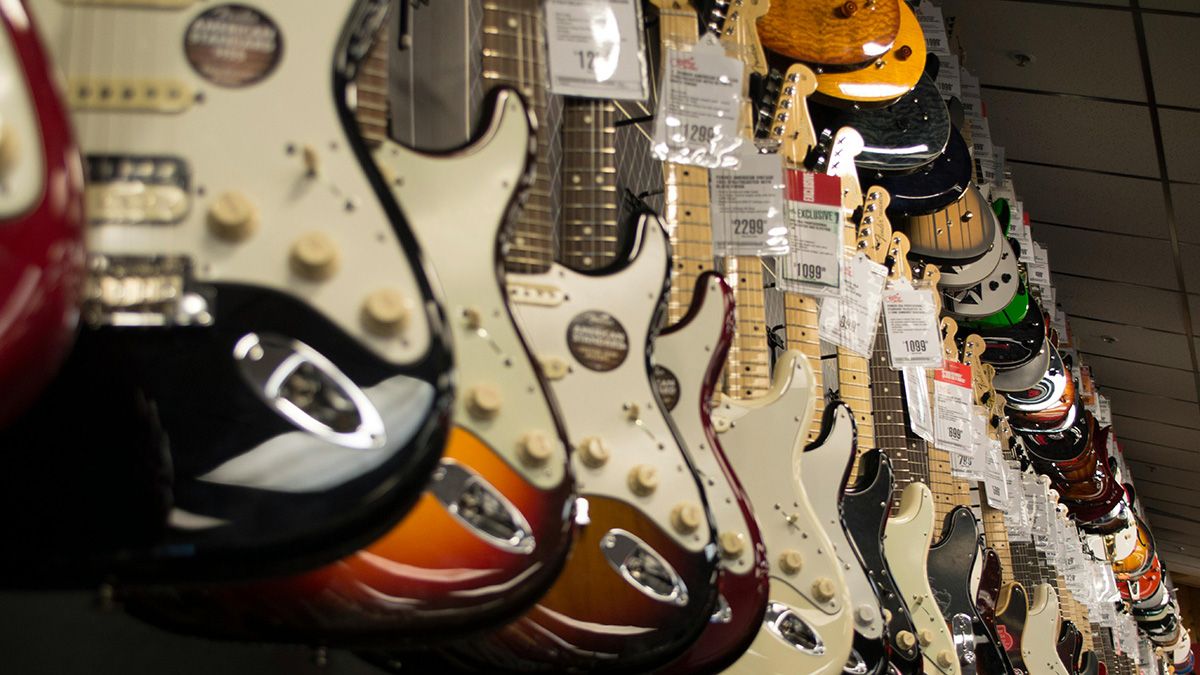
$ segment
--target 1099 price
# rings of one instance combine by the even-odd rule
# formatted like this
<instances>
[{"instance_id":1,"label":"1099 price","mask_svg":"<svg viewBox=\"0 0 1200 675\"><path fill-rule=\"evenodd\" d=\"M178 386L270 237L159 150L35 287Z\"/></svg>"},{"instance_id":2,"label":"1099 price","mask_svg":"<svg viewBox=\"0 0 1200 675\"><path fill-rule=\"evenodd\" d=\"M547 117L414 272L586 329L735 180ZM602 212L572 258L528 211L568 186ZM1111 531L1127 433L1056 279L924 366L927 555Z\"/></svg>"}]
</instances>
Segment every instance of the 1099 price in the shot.
<instances>
[{"instance_id":1,"label":"1099 price","mask_svg":"<svg viewBox=\"0 0 1200 675\"><path fill-rule=\"evenodd\" d=\"M815 280L821 280L824 272L824 267L820 265L808 264L798 264L797 266L799 275L802 279Z\"/></svg>"},{"instance_id":2,"label":"1099 price","mask_svg":"<svg viewBox=\"0 0 1200 675\"><path fill-rule=\"evenodd\" d=\"M905 340L903 343L906 350L910 353L923 353L927 351L927 340Z\"/></svg>"}]
</instances>

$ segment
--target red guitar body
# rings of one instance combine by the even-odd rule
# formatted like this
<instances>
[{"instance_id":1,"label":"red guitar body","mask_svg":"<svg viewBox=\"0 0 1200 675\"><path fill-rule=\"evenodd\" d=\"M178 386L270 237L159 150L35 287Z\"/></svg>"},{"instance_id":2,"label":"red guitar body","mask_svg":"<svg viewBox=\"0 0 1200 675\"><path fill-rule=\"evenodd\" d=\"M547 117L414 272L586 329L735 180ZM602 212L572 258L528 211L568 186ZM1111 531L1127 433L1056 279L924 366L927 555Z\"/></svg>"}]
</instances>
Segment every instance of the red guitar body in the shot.
<instances>
[{"instance_id":1,"label":"red guitar body","mask_svg":"<svg viewBox=\"0 0 1200 675\"><path fill-rule=\"evenodd\" d=\"M7 45L0 49L0 66L7 69L11 88L0 97L0 112L6 122L0 130L0 263L0 389L0 427L4 427L24 411L53 376L74 342L85 261L83 238L84 216L83 170L70 124L52 69L23 2L0 3L0 16ZM21 123L22 113L33 113L28 126Z\"/></svg>"}]
</instances>

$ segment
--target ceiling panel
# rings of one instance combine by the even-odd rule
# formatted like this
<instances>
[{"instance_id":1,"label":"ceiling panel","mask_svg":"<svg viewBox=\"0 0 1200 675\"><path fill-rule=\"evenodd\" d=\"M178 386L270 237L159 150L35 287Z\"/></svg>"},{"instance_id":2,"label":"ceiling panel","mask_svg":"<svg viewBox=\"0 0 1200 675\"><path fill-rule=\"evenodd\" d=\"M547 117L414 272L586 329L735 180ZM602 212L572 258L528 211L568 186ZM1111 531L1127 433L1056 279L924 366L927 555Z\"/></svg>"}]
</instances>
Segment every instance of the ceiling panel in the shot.
<instances>
[{"instance_id":1,"label":"ceiling panel","mask_svg":"<svg viewBox=\"0 0 1200 675\"><path fill-rule=\"evenodd\" d=\"M1119 410L1114 408L1113 419L1113 425L1118 441L1128 438L1154 444L1187 450L1196 448L1200 448L1200 431L1193 429L1138 419L1123 415Z\"/></svg>"},{"instance_id":2,"label":"ceiling panel","mask_svg":"<svg viewBox=\"0 0 1200 675\"><path fill-rule=\"evenodd\" d=\"M1195 0L1140 0L1139 6L1143 8L1181 11L1196 14L1200 14L1200 7Z\"/></svg>"},{"instance_id":3,"label":"ceiling panel","mask_svg":"<svg viewBox=\"0 0 1200 675\"><path fill-rule=\"evenodd\" d=\"M1165 204L1161 185L1158 181L1101 174L1089 171L1051 167L1008 161L1005 166L1011 171L1013 182L1032 220L1035 237L1039 228L1037 222L1057 223L1121 233L1168 238ZM1200 230L1194 235L1200 243Z\"/></svg>"},{"instance_id":4,"label":"ceiling panel","mask_svg":"<svg viewBox=\"0 0 1200 675\"><path fill-rule=\"evenodd\" d=\"M1200 265L1200 245L1194 244L1180 243L1180 250L1184 280L1186 290L1190 293L1200 293L1200 269L1196 269L1196 265Z\"/></svg>"},{"instance_id":5,"label":"ceiling panel","mask_svg":"<svg viewBox=\"0 0 1200 675\"><path fill-rule=\"evenodd\" d=\"M1097 382L1122 389L1146 392L1192 402L1197 401L1197 391L1194 375L1191 370L1183 370L1114 359L1091 354L1086 359Z\"/></svg>"},{"instance_id":6,"label":"ceiling panel","mask_svg":"<svg viewBox=\"0 0 1200 675\"><path fill-rule=\"evenodd\" d=\"M956 25L962 44L967 46L966 65L986 84L1132 100L1145 101L1145 90L1137 57L1136 35L1130 13L1126 11L1095 9L1023 2L964 0L943 0L944 13L963 16ZM1034 60L1022 68L1011 55L1014 51L1032 55ZM1088 49L1081 46L1104 44L1104 49ZM1002 40L993 39L1000 31L1006 37ZM967 4L971 5L969 12L962 11Z\"/></svg>"},{"instance_id":7,"label":"ceiling panel","mask_svg":"<svg viewBox=\"0 0 1200 675\"><path fill-rule=\"evenodd\" d=\"M1196 132L1200 127L1200 112L1176 110L1160 110L1159 113L1169 177L1173 180L1200 182L1200 135ZM1195 71L1192 69L1191 78L1195 83Z\"/></svg>"},{"instance_id":8,"label":"ceiling panel","mask_svg":"<svg viewBox=\"0 0 1200 675\"><path fill-rule=\"evenodd\" d=\"M1143 495L1141 498L1145 507L1154 511L1159 511L1178 514L1181 517L1193 520L1200 520L1200 508L1193 505L1175 505L1166 501L1160 500L1152 495Z\"/></svg>"},{"instance_id":9,"label":"ceiling panel","mask_svg":"<svg viewBox=\"0 0 1200 675\"><path fill-rule=\"evenodd\" d=\"M1200 185L1194 184L1172 183L1171 188L1172 200L1175 214L1177 231L1181 242L1195 243L1200 244L1200 223L1195 215L1200 214Z\"/></svg>"},{"instance_id":10,"label":"ceiling panel","mask_svg":"<svg viewBox=\"0 0 1200 675\"><path fill-rule=\"evenodd\" d=\"M1191 428L1200 429L1200 406L1194 402L1139 392L1101 386L1102 393L1110 399L1114 408L1127 415ZM1200 455L1195 458L1200 464ZM1090 363L1090 357L1085 360Z\"/></svg>"},{"instance_id":11,"label":"ceiling panel","mask_svg":"<svg viewBox=\"0 0 1200 675\"><path fill-rule=\"evenodd\" d=\"M1173 265L1132 265L1129 261L1170 260L1173 254L1169 241L1122 234L1114 234L1054 226L1039 223L1034 231L1034 239L1048 248L1051 272L1070 274L1150 286L1168 290L1178 290L1178 281Z\"/></svg>"},{"instance_id":12,"label":"ceiling panel","mask_svg":"<svg viewBox=\"0 0 1200 675\"><path fill-rule=\"evenodd\" d=\"M1200 43L1195 39L1200 30L1200 18L1155 14L1145 14L1143 18L1153 76L1156 99L1159 104L1195 107L1200 108L1200 89L1196 88L1195 70L1185 66L1200 61ZM1193 0L1189 0L1193 10L1200 6Z\"/></svg>"},{"instance_id":13,"label":"ceiling panel","mask_svg":"<svg viewBox=\"0 0 1200 675\"><path fill-rule=\"evenodd\" d=\"M1006 149L1009 158L1150 177L1159 176L1149 113L1144 106L1104 102L1072 97L993 90L985 90L984 95L992 137ZM1035 118L1030 111L1037 111Z\"/></svg>"},{"instance_id":14,"label":"ceiling panel","mask_svg":"<svg viewBox=\"0 0 1200 675\"><path fill-rule=\"evenodd\" d=\"M1200 454L1195 451L1167 447L1144 442L1121 436L1123 428L1118 430L1118 438L1125 457L1129 459L1136 459L1143 462L1185 469L1194 468L1200 461Z\"/></svg>"},{"instance_id":15,"label":"ceiling panel","mask_svg":"<svg viewBox=\"0 0 1200 675\"><path fill-rule=\"evenodd\" d=\"M1195 521L1184 518L1170 512L1157 511L1148 514L1153 524L1153 530L1156 531L1160 528L1168 529L1174 531L1185 533L1195 538L1200 538L1200 521Z\"/></svg>"},{"instance_id":16,"label":"ceiling panel","mask_svg":"<svg viewBox=\"0 0 1200 675\"><path fill-rule=\"evenodd\" d=\"M1134 484L1136 489L1143 481L1172 486L1181 489L1189 489L1200 483L1200 473L1176 468L1161 467L1129 460L1127 464L1134 477Z\"/></svg>"},{"instance_id":17,"label":"ceiling panel","mask_svg":"<svg viewBox=\"0 0 1200 675\"><path fill-rule=\"evenodd\" d=\"M1191 361L1186 336L1180 333L1166 332L1135 326L1091 320L1072 316L1070 326L1075 344L1081 351L1130 360L1138 360L1159 365L1180 368L1191 368Z\"/></svg>"},{"instance_id":18,"label":"ceiling panel","mask_svg":"<svg viewBox=\"0 0 1200 675\"><path fill-rule=\"evenodd\" d=\"M1057 290L1056 301L1065 308L1069 315L1127 324L1134 326L1146 326L1168 331L1182 333L1186 332L1181 310L1179 294L1168 291L1107 281L1087 280L1066 276L1054 277L1054 284ZM1051 251L1051 257L1062 254Z\"/></svg>"}]
</instances>

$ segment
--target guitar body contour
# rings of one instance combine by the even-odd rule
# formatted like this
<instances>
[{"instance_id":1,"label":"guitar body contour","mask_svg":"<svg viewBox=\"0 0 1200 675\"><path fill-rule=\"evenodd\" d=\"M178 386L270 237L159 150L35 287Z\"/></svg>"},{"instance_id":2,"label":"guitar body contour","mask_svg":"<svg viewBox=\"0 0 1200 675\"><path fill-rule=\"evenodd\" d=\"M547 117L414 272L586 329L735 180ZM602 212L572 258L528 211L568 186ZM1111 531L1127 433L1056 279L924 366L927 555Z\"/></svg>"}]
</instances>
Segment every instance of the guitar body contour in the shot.
<instances>
[{"instance_id":1,"label":"guitar body contour","mask_svg":"<svg viewBox=\"0 0 1200 675\"><path fill-rule=\"evenodd\" d=\"M733 292L718 274L707 272L698 278L689 311L679 322L659 333L655 342L656 378L661 382L673 382L677 393L673 402L661 386L660 391L698 472L707 478L706 489L716 528L721 559L718 581L718 606L714 617L689 649L657 673L715 672L723 669L740 657L757 635L769 598L769 564L766 550L749 498L731 467L711 422L710 405L732 339L734 314ZM696 366L709 358L705 370Z\"/></svg>"},{"instance_id":2,"label":"guitar body contour","mask_svg":"<svg viewBox=\"0 0 1200 675\"><path fill-rule=\"evenodd\" d=\"M770 390L762 397L740 401L724 397L713 413L722 444L735 471L755 503L765 544L772 557L769 606L752 645L726 672L769 675L799 672L829 674L840 673L851 654L854 632L849 595L840 563L833 551L833 544L799 481L804 445L814 412L815 394L811 366L801 352L787 351L777 360ZM793 566L794 554L799 556L802 564Z\"/></svg>"},{"instance_id":3,"label":"guitar body contour","mask_svg":"<svg viewBox=\"0 0 1200 675\"><path fill-rule=\"evenodd\" d=\"M913 172L900 175L876 171L866 175L860 172L860 183L870 185L877 185L888 190L891 200L887 210L889 217L895 220L899 218L932 214L956 202L970 186L973 174L973 165L969 149L958 128L952 125L946 147L938 157L925 166Z\"/></svg>"},{"instance_id":4,"label":"guitar body contour","mask_svg":"<svg viewBox=\"0 0 1200 675\"><path fill-rule=\"evenodd\" d=\"M580 532L565 566L547 593L523 615L497 630L445 646L439 653L463 667L482 670L557 672L587 670L601 660L610 670L642 671L661 666L683 652L705 628L717 598L715 547L705 498L650 379L650 349L669 274L666 235L656 216L642 215L631 232L628 249L612 267L595 272L578 272L556 264L541 274L508 274L509 300L519 325L548 376L576 455L573 467L580 496L576 509ZM672 524L672 510L682 503L699 509L699 524L683 535ZM661 572L643 573L647 566Z\"/></svg>"},{"instance_id":5,"label":"guitar body contour","mask_svg":"<svg viewBox=\"0 0 1200 675\"><path fill-rule=\"evenodd\" d=\"M899 2L899 27L892 47L867 66L852 70L823 71L818 66L818 88L814 95L817 100L833 105L848 106L889 106L915 88L922 78L925 70L927 51L925 37L914 11L906 2ZM936 101L941 102L940 93L933 91Z\"/></svg>"},{"instance_id":6,"label":"guitar body contour","mask_svg":"<svg viewBox=\"0 0 1200 675\"><path fill-rule=\"evenodd\" d=\"M37 3L48 43L62 49L80 143L89 161L92 273L100 292L86 304L87 339L136 382L157 414L171 457L169 530L154 542L108 541L102 551L77 551L59 568L59 584L92 583L99 577L121 581L215 581L287 574L335 561L384 534L418 498L445 445L451 396L449 336L408 224L362 140L347 96L381 20L381 0L339 0L304 6L282 0L261 0L248 7L148 9L123 6ZM218 87L190 65L179 42L194 29L229 13L260 13L295 47L255 86ZM395 331L377 331L363 317L368 299L380 297L408 314ZM72 37L103 36L105 59L92 62ZM119 82L136 82L153 90L117 100L99 100ZM144 189L164 201L132 208L119 195ZM79 393L91 399L106 396L107 386L100 377ZM306 169L301 147L311 143L320 171ZM90 450L69 448L55 461L69 467L71 454ZM62 443L87 443L75 436Z\"/></svg>"},{"instance_id":7,"label":"guitar body contour","mask_svg":"<svg viewBox=\"0 0 1200 675\"><path fill-rule=\"evenodd\" d=\"M977 559L979 534L975 517L968 507L957 506L947 514L942 531L942 538L930 547L928 561L930 583L940 608L948 623L956 644L961 646L957 656L961 662L970 666L971 670L985 666L978 658L980 648L983 644L976 632L983 622L976 609L976 597L971 592L971 576ZM969 649L974 653L965 659L963 649Z\"/></svg>"},{"instance_id":8,"label":"guitar body contour","mask_svg":"<svg viewBox=\"0 0 1200 675\"><path fill-rule=\"evenodd\" d=\"M888 520L885 535L885 554L919 633L928 639L921 640L926 673L941 673L945 675L961 675L962 671L949 628L937 598L931 586L928 565L929 549L934 527L934 509L932 492L924 484L914 482L906 486L902 492L898 512Z\"/></svg>"},{"instance_id":9,"label":"guitar body contour","mask_svg":"<svg viewBox=\"0 0 1200 675\"><path fill-rule=\"evenodd\" d=\"M1008 656L1007 648L999 634L997 618L997 607L1002 585L1002 572L1000 557L993 548L985 546L982 550L981 559L981 572L975 602L976 612L980 621L976 626L976 662L983 673L1015 673L1015 668Z\"/></svg>"},{"instance_id":10,"label":"guitar body contour","mask_svg":"<svg viewBox=\"0 0 1200 675\"><path fill-rule=\"evenodd\" d=\"M996 633L1017 675L1027 675L1031 672L1025 664L1022 645L1026 629L1028 606L1028 600L1024 587L1018 582L1008 582L1002 586L996 614Z\"/></svg>"},{"instance_id":11,"label":"guitar body contour","mask_svg":"<svg viewBox=\"0 0 1200 675\"><path fill-rule=\"evenodd\" d=\"M27 409L48 384L68 354L76 334L84 271L84 189L79 154L56 76L23 1L0 6L0 67L9 83L0 97L0 112L5 120L6 154L14 154L16 162L5 171L0 199L0 388L0 429ZM13 146L16 138L32 147Z\"/></svg>"},{"instance_id":12,"label":"guitar body contour","mask_svg":"<svg viewBox=\"0 0 1200 675\"><path fill-rule=\"evenodd\" d=\"M166 624L188 632L246 639L358 646L444 639L505 620L528 608L548 587L565 561L571 541L574 498L565 441L539 375L507 308L504 282L498 271L502 229L529 167L530 129L526 110L512 91L503 91L494 99L490 126L471 147L438 156L425 155L386 141L376 152L376 161L390 177L397 200L413 225L414 234L432 260L453 272L439 277L451 318L461 395L453 410L453 426L440 464L415 507L391 531L361 551L338 562L301 575L228 588L152 592L136 595L130 609L146 618L167 611ZM458 180L472 184L472 200L422 198ZM487 418L479 414L472 398L484 387L506 404ZM480 501L491 502L492 510L481 509Z\"/></svg>"},{"instance_id":13,"label":"guitar body contour","mask_svg":"<svg viewBox=\"0 0 1200 675\"><path fill-rule=\"evenodd\" d=\"M1021 646L1023 659L1031 675L1073 675L1059 657L1056 644L1060 626L1058 597L1050 584L1043 583L1035 587L1032 603L1029 608Z\"/></svg>"},{"instance_id":14,"label":"guitar body contour","mask_svg":"<svg viewBox=\"0 0 1200 675\"><path fill-rule=\"evenodd\" d=\"M909 236L911 254L936 263L959 263L979 258L987 252L994 240L995 216L977 188L971 185L956 202L935 213L908 217L896 224Z\"/></svg>"},{"instance_id":15,"label":"guitar body contour","mask_svg":"<svg viewBox=\"0 0 1200 675\"><path fill-rule=\"evenodd\" d=\"M836 66L864 66L886 53L892 46L901 27L902 11L899 0L877 0L871 3L857 2L848 3L838 0L773 0L766 14L758 19L758 35L764 47L794 60L812 64Z\"/></svg>"}]
</instances>

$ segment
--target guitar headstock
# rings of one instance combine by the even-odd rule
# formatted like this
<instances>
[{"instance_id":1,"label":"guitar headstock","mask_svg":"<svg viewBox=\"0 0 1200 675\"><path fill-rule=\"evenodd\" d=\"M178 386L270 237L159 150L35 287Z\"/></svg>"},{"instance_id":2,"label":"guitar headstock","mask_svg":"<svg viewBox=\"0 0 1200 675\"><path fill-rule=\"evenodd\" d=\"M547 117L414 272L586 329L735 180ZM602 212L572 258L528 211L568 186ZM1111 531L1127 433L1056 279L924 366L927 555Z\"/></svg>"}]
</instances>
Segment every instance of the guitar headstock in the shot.
<instances>
[{"instance_id":1,"label":"guitar headstock","mask_svg":"<svg viewBox=\"0 0 1200 675\"><path fill-rule=\"evenodd\" d=\"M928 282L930 290L933 292L935 307L935 313L941 314L943 307L943 302L942 295L938 288L941 278L940 268L932 263L924 263L921 277L922 281Z\"/></svg>"},{"instance_id":2,"label":"guitar headstock","mask_svg":"<svg viewBox=\"0 0 1200 675\"><path fill-rule=\"evenodd\" d=\"M985 381L985 375L981 358L986 348L985 342L979 335L971 334L964 340L961 352L963 363L971 367L972 371L972 387L975 404L986 405L988 390L991 382Z\"/></svg>"},{"instance_id":3,"label":"guitar headstock","mask_svg":"<svg viewBox=\"0 0 1200 675\"><path fill-rule=\"evenodd\" d=\"M884 264L889 256L892 242L892 227L885 213L891 198L887 190L879 186L872 186L866 193L861 219L857 232L857 248L864 253L874 262Z\"/></svg>"},{"instance_id":4,"label":"guitar headstock","mask_svg":"<svg viewBox=\"0 0 1200 675\"><path fill-rule=\"evenodd\" d=\"M742 61L747 67L749 72L765 75L769 69L759 37L756 25L759 18L766 14L770 4L769 0L704 0L698 4L701 16L708 30L716 34L730 55Z\"/></svg>"},{"instance_id":5,"label":"guitar headstock","mask_svg":"<svg viewBox=\"0 0 1200 675\"><path fill-rule=\"evenodd\" d=\"M888 255L890 262L889 277L894 280L902 279L912 283L914 279L913 270L907 259L910 244L906 235L901 232L892 232Z\"/></svg>"},{"instance_id":6,"label":"guitar headstock","mask_svg":"<svg viewBox=\"0 0 1200 675\"><path fill-rule=\"evenodd\" d=\"M824 150L817 163L817 170L826 174L840 177L842 181L842 207L848 219L863 204L863 196L854 159L864 150L865 143L860 133L851 127L842 127L830 136L828 129L823 131L820 142Z\"/></svg>"},{"instance_id":7,"label":"guitar headstock","mask_svg":"<svg viewBox=\"0 0 1200 675\"><path fill-rule=\"evenodd\" d=\"M807 99L817 88L817 79L815 73L808 67L802 64L793 64L788 70L783 79L779 95L774 107L774 113L771 125L771 139L779 143L779 151L789 167L796 168L803 167L805 160L816 144L816 136L808 110Z\"/></svg>"},{"instance_id":8,"label":"guitar headstock","mask_svg":"<svg viewBox=\"0 0 1200 675\"><path fill-rule=\"evenodd\" d=\"M953 318L949 317L942 317L940 323L940 327L942 338L942 355L944 361L956 362L959 356L959 352L956 340L957 324Z\"/></svg>"}]
</instances>

